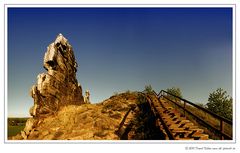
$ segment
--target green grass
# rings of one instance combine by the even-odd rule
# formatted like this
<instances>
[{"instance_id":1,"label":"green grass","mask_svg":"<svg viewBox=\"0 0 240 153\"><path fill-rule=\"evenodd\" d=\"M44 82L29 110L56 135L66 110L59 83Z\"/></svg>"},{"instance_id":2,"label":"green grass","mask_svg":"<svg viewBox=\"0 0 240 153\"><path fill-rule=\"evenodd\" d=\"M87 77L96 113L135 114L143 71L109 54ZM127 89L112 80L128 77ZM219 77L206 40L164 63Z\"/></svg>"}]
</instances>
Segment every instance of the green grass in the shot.
<instances>
[{"instance_id":1,"label":"green grass","mask_svg":"<svg viewBox=\"0 0 240 153\"><path fill-rule=\"evenodd\" d=\"M24 129L27 119L29 119L29 117L17 118L18 117L13 118L15 117L9 117L8 120L8 137L11 137L16 135L22 131Z\"/></svg>"},{"instance_id":2,"label":"green grass","mask_svg":"<svg viewBox=\"0 0 240 153\"><path fill-rule=\"evenodd\" d=\"M14 136L18 134L19 133L24 129L25 125L20 125L22 126L8 126L8 137Z\"/></svg>"}]
</instances>

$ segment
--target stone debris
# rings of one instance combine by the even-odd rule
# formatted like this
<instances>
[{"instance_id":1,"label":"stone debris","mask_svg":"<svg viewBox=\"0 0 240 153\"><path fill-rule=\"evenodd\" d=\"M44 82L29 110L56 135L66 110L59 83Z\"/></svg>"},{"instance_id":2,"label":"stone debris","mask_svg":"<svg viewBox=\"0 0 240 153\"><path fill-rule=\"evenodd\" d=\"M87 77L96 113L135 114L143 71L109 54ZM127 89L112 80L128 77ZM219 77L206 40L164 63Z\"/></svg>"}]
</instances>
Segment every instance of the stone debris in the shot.
<instances>
[{"instance_id":1,"label":"stone debris","mask_svg":"<svg viewBox=\"0 0 240 153\"><path fill-rule=\"evenodd\" d=\"M24 140L26 140L32 131L32 129L33 131L37 123L36 122L38 121L32 118L31 118L27 120L25 127L23 131L21 131L21 135Z\"/></svg>"}]
</instances>

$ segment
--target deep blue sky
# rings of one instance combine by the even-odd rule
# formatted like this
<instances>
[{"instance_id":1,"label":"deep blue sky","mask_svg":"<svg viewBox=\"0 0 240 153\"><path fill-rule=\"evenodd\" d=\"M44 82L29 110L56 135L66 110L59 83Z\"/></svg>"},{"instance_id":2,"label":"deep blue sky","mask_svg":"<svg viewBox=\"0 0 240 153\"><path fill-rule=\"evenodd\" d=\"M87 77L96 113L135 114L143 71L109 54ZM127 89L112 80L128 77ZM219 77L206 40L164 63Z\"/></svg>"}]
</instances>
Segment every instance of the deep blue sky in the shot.
<instances>
[{"instance_id":1,"label":"deep blue sky","mask_svg":"<svg viewBox=\"0 0 240 153\"><path fill-rule=\"evenodd\" d=\"M8 15L8 116L27 116L29 108L33 105L33 99L29 96L29 91L32 85L36 83L38 74L46 71L43 68L43 57L48 45L55 40L56 36L61 33L67 38L73 47L76 59L79 65L77 75L78 81L81 83L83 90L89 89L91 94L91 102L99 102L110 97L115 92L119 92L129 90L135 90L142 91L145 85L150 84L157 91L175 86L180 87L183 93L183 97L194 102L206 103L209 93L220 87L226 90L232 96L232 8L8 8Z\"/></svg>"}]
</instances>

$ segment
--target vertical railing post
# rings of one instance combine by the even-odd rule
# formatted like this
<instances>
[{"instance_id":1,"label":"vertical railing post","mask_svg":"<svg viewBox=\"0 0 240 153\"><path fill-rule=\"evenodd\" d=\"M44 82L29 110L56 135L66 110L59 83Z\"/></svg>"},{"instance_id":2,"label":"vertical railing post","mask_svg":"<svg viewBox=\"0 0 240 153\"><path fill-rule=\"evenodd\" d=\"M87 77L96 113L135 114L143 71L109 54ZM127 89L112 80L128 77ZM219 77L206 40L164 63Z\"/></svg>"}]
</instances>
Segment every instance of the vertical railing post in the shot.
<instances>
[{"instance_id":1,"label":"vertical railing post","mask_svg":"<svg viewBox=\"0 0 240 153\"><path fill-rule=\"evenodd\" d=\"M185 112L186 109L186 102L184 100L184 118L186 115L185 116L186 110Z\"/></svg>"},{"instance_id":2,"label":"vertical railing post","mask_svg":"<svg viewBox=\"0 0 240 153\"><path fill-rule=\"evenodd\" d=\"M224 135L223 137L224 129L224 125L223 120L220 120L220 126L221 136L221 140L224 140Z\"/></svg>"}]
</instances>

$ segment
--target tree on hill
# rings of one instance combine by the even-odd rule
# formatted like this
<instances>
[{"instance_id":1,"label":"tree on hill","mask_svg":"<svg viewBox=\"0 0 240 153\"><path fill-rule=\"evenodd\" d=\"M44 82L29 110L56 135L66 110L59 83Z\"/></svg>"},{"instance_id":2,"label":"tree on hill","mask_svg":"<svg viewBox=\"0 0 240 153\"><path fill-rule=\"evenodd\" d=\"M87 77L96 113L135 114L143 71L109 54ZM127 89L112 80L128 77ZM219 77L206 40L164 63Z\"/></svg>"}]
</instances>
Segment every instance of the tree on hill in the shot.
<instances>
[{"instance_id":1,"label":"tree on hill","mask_svg":"<svg viewBox=\"0 0 240 153\"><path fill-rule=\"evenodd\" d=\"M176 87L174 87L166 89L167 92L174 95L179 97L182 98L182 93L180 88Z\"/></svg>"},{"instance_id":2,"label":"tree on hill","mask_svg":"<svg viewBox=\"0 0 240 153\"><path fill-rule=\"evenodd\" d=\"M209 110L225 118L232 120L232 97L228 96L226 90L225 92L222 88L218 88L217 90L209 94L208 103L206 105L208 110Z\"/></svg>"},{"instance_id":3,"label":"tree on hill","mask_svg":"<svg viewBox=\"0 0 240 153\"><path fill-rule=\"evenodd\" d=\"M176 87L173 87L171 88L166 89L167 92L171 94L173 95L167 95L169 96L166 96L172 100L177 101L179 101L179 99L173 96L171 96L174 95L179 97L182 98L182 93L180 88Z\"/></svg>"}]
</instances>

